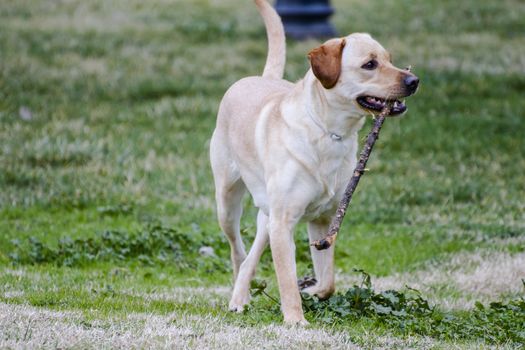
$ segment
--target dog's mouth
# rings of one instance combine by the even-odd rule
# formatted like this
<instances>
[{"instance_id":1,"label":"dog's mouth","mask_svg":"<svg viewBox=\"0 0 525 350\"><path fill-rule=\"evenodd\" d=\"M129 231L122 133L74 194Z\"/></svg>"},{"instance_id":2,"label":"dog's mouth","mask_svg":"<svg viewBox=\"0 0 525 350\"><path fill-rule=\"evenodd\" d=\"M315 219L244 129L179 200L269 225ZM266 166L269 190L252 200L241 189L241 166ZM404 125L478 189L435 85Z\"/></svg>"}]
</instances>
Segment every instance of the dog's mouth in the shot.
<instances>
[{"instance_id":1,"label":"dog's mouth","mask_svg":"<svg viewBox=\"0 0 525 350\"><path fill-rule=\"evenodd\" d=\"M366 110L371 112L375 114L381 112L388 102L392 105L391 112L390 110L389 116L399 115L405 112L407 108L404 102L396 99L392 100L388 100L372 96L359 96L356 100L359 105Z\"/></svg>"}]
</instances>

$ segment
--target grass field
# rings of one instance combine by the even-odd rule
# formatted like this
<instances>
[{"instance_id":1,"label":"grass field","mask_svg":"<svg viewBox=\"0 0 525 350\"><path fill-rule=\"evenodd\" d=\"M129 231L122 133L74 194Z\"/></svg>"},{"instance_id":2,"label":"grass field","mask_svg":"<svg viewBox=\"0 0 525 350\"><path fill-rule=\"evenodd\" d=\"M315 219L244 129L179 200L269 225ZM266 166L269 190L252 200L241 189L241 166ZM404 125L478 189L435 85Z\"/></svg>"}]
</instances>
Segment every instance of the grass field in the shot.
<instances>
[{"instance_id":1,"label":"grass field","mask_svg":"<svg viewBox=\"0 0 525 350\"><path fill-rule=\"evenodd\" d=\"M375 293L384 302L386 289L408 297L407 285L418 290L434 309L415 310L409 307L396 314L377 307L344 314L334 300L331 308L314 299L304 300L310 326L300 329L282 326L278 305L262 293L254 298L248 311L239 316L226 311L232 281L228 247L216 223L208 148L219 100L229 85L241 77L261 73L267 51L264 28L251 1L215 0L83 1L19 0L0 2L0 348L259 348L524 348L525 336L525 143L525 3L519 0L491 1L335 0L334 23L341 33L368 31L392 52L396 66L411 65L422 81L419 93L408 100L409 110L405 118L387 121L339 237L336 254L338 291ZM287 80L299 80L308 67L306 53L318 42L288 42ZM305 228L302 224L296 233L299 276L311 273ZM266 251L257 277L267 283L266 293L275 299L278 295L270 257ZM255 211L248 199L242 226L248 245L254 235ZM362 279L355 267L372 275L372 286L352 287ZM213 246L216 256L199 256L201 246Z\"/></svg>"}]
</instances>

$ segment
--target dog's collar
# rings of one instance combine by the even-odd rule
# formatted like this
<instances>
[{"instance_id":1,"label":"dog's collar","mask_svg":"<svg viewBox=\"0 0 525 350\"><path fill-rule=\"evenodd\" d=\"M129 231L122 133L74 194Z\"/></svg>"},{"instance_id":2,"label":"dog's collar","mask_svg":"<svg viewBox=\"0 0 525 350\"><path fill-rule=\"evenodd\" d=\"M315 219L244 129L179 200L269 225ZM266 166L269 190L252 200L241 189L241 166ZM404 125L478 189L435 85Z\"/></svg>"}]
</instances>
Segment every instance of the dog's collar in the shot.
<instances>
[{"instance_id":1,"label":"dog's collar","mask_svg":"<svg viewBox=\"0 0 525 350\"><path fill-rule=\"evenodd\" d=\"M335 133L330 133L330 138L334 141L340 141L342 140L342 136Z\"/></svg>"},{"instance_id":2,"label":"dog's collar","mask_svg":"<svg viewBox=\"0 0 525 350\"><path fill-rule=\"evenodd\" d=\"M337 142L341 141L343 137L340 135L329 131L325 128L323 126L314 116L309 113L308 114L310 118L311 118L315 125L316 125L324 132L329 135L332 140Z\"/></svg>"}]
</instances>

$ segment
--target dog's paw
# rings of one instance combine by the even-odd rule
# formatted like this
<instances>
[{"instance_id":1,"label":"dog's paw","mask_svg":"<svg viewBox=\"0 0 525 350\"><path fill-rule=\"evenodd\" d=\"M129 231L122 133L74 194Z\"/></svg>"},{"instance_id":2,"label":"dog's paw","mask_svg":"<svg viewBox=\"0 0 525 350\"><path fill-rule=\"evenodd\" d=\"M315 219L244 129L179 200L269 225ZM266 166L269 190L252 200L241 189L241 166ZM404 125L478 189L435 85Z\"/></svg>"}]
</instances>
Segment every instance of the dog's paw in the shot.
<instances>
[{"instance_id":1,"label":"dog's paw","mask_svg":"<svg viewBox=\"0 0 525 350\"><path fill-rule=\"evenodd\" d=\"M301 292L303 292L308 294L312 296L316 295L315 296L322 300L327 299L335 292L335 286L330 286L326 287L322 286L316 284L310 287L302 289Z\"/></svg>"},{"instance_id":2,"label":"dog's paw","mask_svg":"<svg viewBox=\"0 0 525 350\"><path fill-rule=\"evenodd\" d=\"M233 297L232 298L229 304L229 310L233 312L240 313L244 312L244 307L248 304L249 300L249 296L247 297L243 297L239 298Z\"/></svg>"},{"instance_id":3,"label":"dog's paw","mask_svg":"<svg viewBox=\"0 0 525 350\"><path fill-rule=\"evenodd\" d=\"M239 305L230 303L229 308L229 310L230 312L241 313L244 311L244 305Z\"/></svg>"},{"instance_id":4,"label":"dog's paw","mask_svg":"<svg viewBox=\"0 0 525 350\"><path fill-rule=\"evenodd\" d=\"M295 327L305 327L309 325L309 322L302 316L299 318L284 319L284 324L288 326Z\"/></svg>"},{"instance_id":5,"label":"dog's paw","mask_svg":"<svg viewBox=\"0 0 525 350\"><path fill-rule=\"evenodd\" d=\"M297 323L297 326L304 327L308 326L309 324L309 322L305 319L302 320Z\"/></svg>"}]
</instances>

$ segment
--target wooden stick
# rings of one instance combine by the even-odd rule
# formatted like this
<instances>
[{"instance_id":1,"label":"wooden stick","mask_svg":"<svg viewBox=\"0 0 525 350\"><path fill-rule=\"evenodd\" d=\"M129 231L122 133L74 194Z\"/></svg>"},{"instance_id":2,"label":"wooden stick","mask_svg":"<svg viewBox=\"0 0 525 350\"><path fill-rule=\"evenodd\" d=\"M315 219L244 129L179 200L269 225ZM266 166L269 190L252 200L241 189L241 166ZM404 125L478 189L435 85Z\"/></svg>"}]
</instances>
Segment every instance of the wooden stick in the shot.
<instances>
[{"instance_id":1,"label":"wooden stick","mask_svg":"<svg viewBox=\"0 0 525 350\"><path fill-rule=\"evenodd\" d=\"M367 162L380 131L386 116L390 113L392 106L393 105L387 104L375 119L371 132L367 136L366 142L361 152L359 160L352 177L339 204L337 211L331 222L327 235L324 239L314 241L309 245L317 247L315 249L322 250L327 249L334 244L353 194L360 180L362 174L364 173Z\"/></svg>"}]
</instances>

